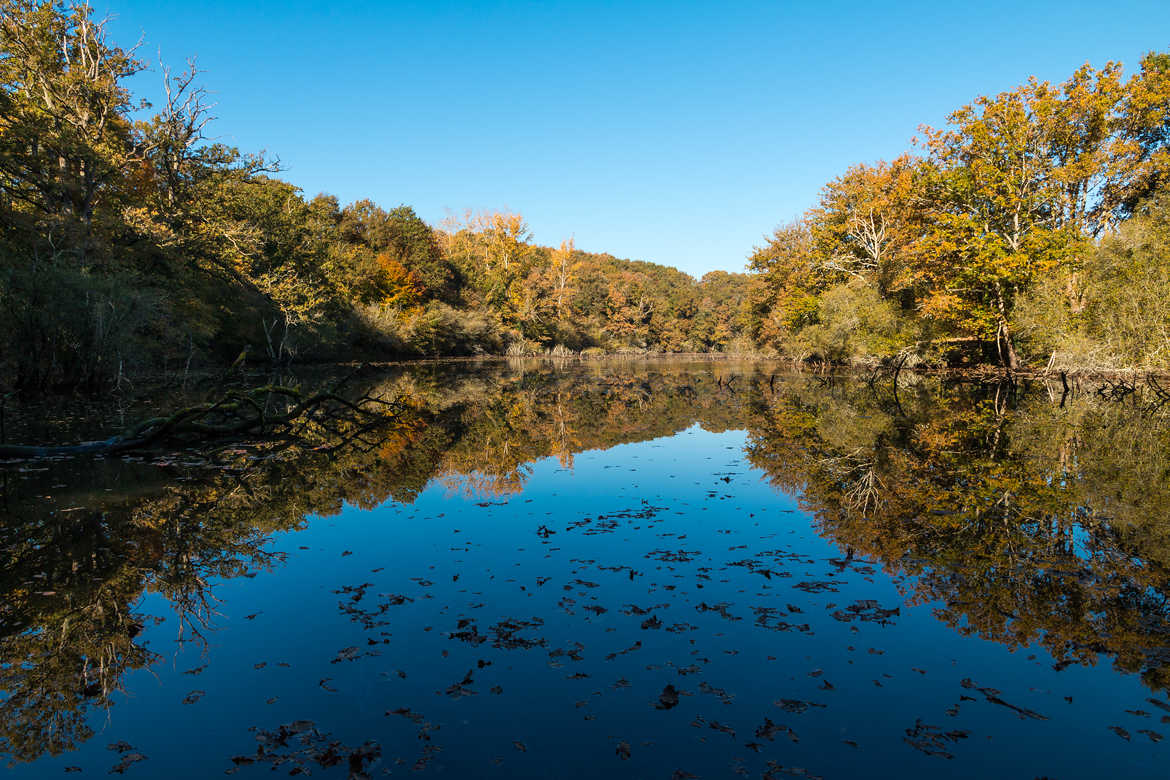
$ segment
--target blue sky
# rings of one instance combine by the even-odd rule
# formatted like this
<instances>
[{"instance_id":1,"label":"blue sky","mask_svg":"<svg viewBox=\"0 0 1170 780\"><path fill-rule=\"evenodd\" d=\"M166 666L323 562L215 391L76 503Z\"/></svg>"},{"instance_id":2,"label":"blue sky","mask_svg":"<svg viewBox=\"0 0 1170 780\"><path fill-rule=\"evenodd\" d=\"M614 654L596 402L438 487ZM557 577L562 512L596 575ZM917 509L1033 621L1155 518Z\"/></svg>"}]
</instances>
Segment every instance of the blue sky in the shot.
<instances>
[{"instance_id":1,"label":"blue sky","mask_svg":"<svg viewBox=\"0 0 1170 780\"><path fill-rule=\"evenodd\" d=\"M696 275L712 269L741 270L750 249L775 227L814 203L821 185L855 162L889 158L905 150L920 123L941 124L949 111L978 95L1010 88L1031 75L1060 81L1086 60L1098 66L1113 58L1133 67L1144 51L1170 48L1170 1L929 3L543 2L201 2L197 6L165 0L94 0L97 11L114 13L113 35L123 45L145 35L145 57L177 65L195 54L218 103L213 134L248 151L268 150L287 166L283 176L312 195L324 190L346 202L367 196L389 208L405 202L432 224L465 209L509 209L525 214L537 242L554 245L573 234L579 248L674 265ZM157 94L158 72L139 76L142 95Z\"/></svg>"}]
</instances>

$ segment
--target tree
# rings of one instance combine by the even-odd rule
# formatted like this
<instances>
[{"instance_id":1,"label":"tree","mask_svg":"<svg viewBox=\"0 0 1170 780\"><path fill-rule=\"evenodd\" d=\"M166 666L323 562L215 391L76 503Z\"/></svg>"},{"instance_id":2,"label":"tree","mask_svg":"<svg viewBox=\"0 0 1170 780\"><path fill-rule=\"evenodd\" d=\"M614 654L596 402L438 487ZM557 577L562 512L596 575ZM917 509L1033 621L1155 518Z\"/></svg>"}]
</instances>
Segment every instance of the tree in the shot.
<instances>
[{"instance_id":1,"label":"tree","mask_svg":"<svg viewBox=\"0 0 1170 780\"><path fill-rule=\"evenodd\" d=\"M552 287L555 298L555 307L557 316L563 319L566 315L569 300L572 294L573 267L575 250L574 238L562 242L559 249L553 252L550 259L550 266L552 278Z\"/></svg>"},{"instance_id":2,"label":"tree","mask_svg":"<svg viewBox=\"0 0 1170 780\"><path fill-rule=\"evenodd\" d=\"M404 205L387 212L369 200L362 200L348 206L342 211L339 223L340 239L344 242L363 245L376 253L384 253L413 274L424 298L454 301L456 296L454 271L441 253L438 242L431 228L419 218L412 208Z\"/></svg>"},{"instance_id":3,"label":"tree","mask_svg":"<svg viewBox=\"0 0 1170 780\"><path fill-rule=\"evenodd\" d=\"M649 281L644 274L633 271L623 271L611 277L606 307L607 319L607 330L627 344L640 347L645 346L649 333L650 320L655 308L655 303L650 294Z\"/></svg>"},{"instance_id":4,"label":"tree","mask_svg":"<svg viewBox=\"0 0 1170 780\"><path fill-rule=\"evenodd\" d=\"M1017 297L1041 277L1070 262L1085 248L1084 201L1094 170L1083 165L1083 158L1098 159L1099 149L1071 145L1063 128L1070 117L1070 105L1047 83L1032 79L1024 86L994 97L982 97L948 116L952 130L923 129L930 157L926 183L925 229L915 248L910 279L920 290L922 315L982 340L994 340L1002 363L1011 370L1019 367L1011 314ZM1100 108L1092 103L1080 112L1099 117ZM1082 70L1074 80L1084 82L1088 74ZM1092 134L1100 147L1104 138Z\"/></svg>"},{"instance_id":5,"label":"tree","mask_svg":"<svg viewBox=\"0 0 1170 780\"><path fill-rule=\"evenodd\" d=\"M132 49L124 50L107 41L105 20L95 19L88 5L70 4L62 7L33 0L5 0L0 6L0 111L0 191L24 213L41 239L31 246L33 260L69 260L78 266L109 259L98 252L100 211L118 197L120 180L146 160L150 148L134 137L128 114L144 104L134 101L124 81L145 68Z\"/></svg>"},{"instance_id":6,"label":"tree","mask_svg":"<svg viewBox=\"0 0 1170 780\"><path fill-rule=\"evenodd\" d=\"M1127 82L1118 120L1117 141L1113 156L1113 167L1104 191L1103 208L1115 219L1124 219L1134 214L1142 201L1159 189L1164 189L1170 174L1170 52L1149 52L1141 59L1139 72Z\"/></svg>"},{"instance_id":7,"label":"tree","mask_svg":"<svg viewBox=\"0 0 1170 780\"><path fill-rule=\"evenodd\" d=\"M750 295L753 318L752 338L758 342L781 348L788 333L815 322L819 296L831 283L833 277L827 278L822 265L816 261L814 237L808 220L802 219L777 228L764 246L756 248L749 258L749 267L755 274Z\"/></svg>"},{"instance_id":8,"label":"tree","mask_svg":"<svg viewBox=\"0 0 1170 780\"><path fill-rule=\"evenodd\" d=\"M521 215L504 211L483 212L476 214L468 211L462 221L452 218L445 223L446 254L478 294L479 302L498 310L506 309L510 287L530 270L529 244L529 228Z\"/></svg>"},{"instance_id":9,"label":"tree","mask_svg":"<svg viewBox=\"0 0 1170 780\"><path fill-rule=\"evenodd\" d=\"M881 295L888 296L902 283L901 264L919 226L916 212L914 208L921 162L905 154L889 163L883 161L873 165L856 165L824 187L818 207L807 215L824 272L860 279L875 286Z\"/></svg>"}]
</instances>

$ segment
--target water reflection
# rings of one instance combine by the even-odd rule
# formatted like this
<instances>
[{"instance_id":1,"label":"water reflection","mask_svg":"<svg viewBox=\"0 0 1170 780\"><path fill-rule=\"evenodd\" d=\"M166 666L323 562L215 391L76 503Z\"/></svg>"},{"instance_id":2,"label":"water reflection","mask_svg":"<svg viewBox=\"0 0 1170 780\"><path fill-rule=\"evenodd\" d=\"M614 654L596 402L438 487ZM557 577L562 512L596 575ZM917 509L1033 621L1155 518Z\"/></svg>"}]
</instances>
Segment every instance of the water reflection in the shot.
<instances>
[{"instance_id":1,"label":"water reflection","mask_svg":"<svg viewBox=\"0 0 1170 780\"><path fill-rule=\"evenodd\" d=\"M820 532L844 547L881 561L889 569L913 575L908 596L913 603L942 602L938 617L956 630L1020 647L1040 639L1059 664L1092 664L1103 654L1124 671L1139 673L1153 690L1166 689L1170 614L1166 599L1170 578L1165 507L1170 499L1170 433L1162 410L1105 401L1093 394L1078 395L1061 406L1044 393L1002 388L942 387L928 381L895 405L862 387L841 382L817 391L793 387L756 405L751 416L749 457L779 488L800 493Z\"/></svg>"},{"instance_id":2,"label":"water reflection","mask_svg":"<svg viewBox=\"0 0 1170 780\"><path fill-rule=\"evenodd\" d=\"M284 559L271 545L273 533L303 528L310 518L337 515L346 504L369 510L391 501L409 505L435 482L484 506L523 493L537 460L551 456L569 468L580 453L670 436L698 424L707 431L747 430L746 458L776 489L797 496L818 533L838 547L834 566L871 578L877 565L898 583L906 605L932 604L936 618L956 632L1019 648L1041 643L1057 668L1108 661L1119 673L1139 675L1151 694L1163 695L1170 682L1170 529L1162 509L1170 504L1170 424L1166 412L1132 395L1115 402L1088 391L1056 398L1039 387L988 387L905 376L896 393L890 383L779 373L774 366L744 363L589 365L516 362L505 366L430 365L367 377L361 390L399 403L404 413L393 427L349 440L327 430L294 444L247 443L210 453L162 454L147 461L66 461L5 466L0 547L0 754L19 763L57 754L87 741L129 672L159 664L164 657L141 640L158 616L143 612L143 593L162 595L173 611L167 624L183 643L203 643L217 621L217 586L232 579L263 577ZM451 637L474 645L534 642L542 623L460 623ZM751 625L772 630L809 630L799 607L755 606ZM670 508L649 502L624 514L593 515L589 532L627 522L654 525ZM894 609L863 598L832 613L838 622L890 620ZM774 551L727 564L771 582L787 559ZM905 740L926 753L946 751L956 738L920 722ZM363 769L377 754L369 745L346 754L317 752L310 757L323 767L322 754ZM643 629L671 628L651 609L628 604ZM383 614L365 614L364 590L344 593L369 629ZM651 555L668 568L699 553L664 548ZM695 609L736 621L729 602L701 600ZM316 734L305 725L265 737L272 745ZM655 694L657 710L676 707L680 692L672 684ZM765 718L753 747L788 728ZM561 519L536 529L539 538L570 530ZM969 692L1002 702L998 692L970 682ZM784 712L808 709L809 701L785 698ZM446 692L456 699L471 682L471 672ZM808 593L834 588L802 581ZM634 580L637 564L620 566Z\"/></svg>"}]
</instances>

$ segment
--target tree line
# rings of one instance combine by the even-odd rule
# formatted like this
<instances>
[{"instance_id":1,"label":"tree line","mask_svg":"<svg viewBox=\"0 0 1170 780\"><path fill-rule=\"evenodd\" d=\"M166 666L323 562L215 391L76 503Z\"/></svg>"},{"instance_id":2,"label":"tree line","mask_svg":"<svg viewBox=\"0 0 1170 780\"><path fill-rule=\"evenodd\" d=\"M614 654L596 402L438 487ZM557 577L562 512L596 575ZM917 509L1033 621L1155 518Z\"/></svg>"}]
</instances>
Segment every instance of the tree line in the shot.
<instances>
[{"instance_id":1,"label":"tree line","mask_svg":"<svg viewBox=\"0 0 1170 780\"><path fill-rule=\"evenodd\" d=\"M697 280L672 267L578 250L571 238L554 247L537 245L522 215L500 211L472 212L429 226L408 205L386 208L366 199L345 205L326 193L311 198L279 177L279 160L217 143L209 133L212 106L193 60L180 71L161 66L162 96L155 106L131 92L128 81L148 68L134 47L120 48L86 4L0 0L0 375L11 389L98 388L144 373L220 369L239 357L269 362L459 355L591 352L751 352L827 362L1111 369L1170 367L1170 53L1149 53L1127 79L1117 63L1081 68L1060 85L1032 79L1016 89L978 99L951 114L944 129L924 128L913 155L853 167L824 187L817 205L775 232L749 258L750 274L712 272Z\"/></svg>"},{"instance_id":2,"label":"tree line","mask_svg":"<svg viewBox=\"0 0 1170 780\"><path fill-rule=\"evenodd\" d=\"M818 204L776 232L752 254L751 337L788 356L836 362L896 359L947 365L991 363L1010 368L1167 368L1170 360L1170 53L1149 53L1129 79L1113 61L1099 71L1086 64L1059 85L1033 78L1013 90L980 98L950 114L945 129L922 127L915 153L870 165L857 165L824 186Z\"/></svg>"},{"instance_id":3,"label":"tree line","mask_svg":"<svg viewBox=\"0 0 1170 780\"><path fill-rule=\"evenodd\" d=\"M279 161L217 143L209 134L212 106L193 60L181 72L162 67L163 96L156 106L132 93L128 80L147 69L136 48L120 48L86 4L2 0L0 18L0 363L9 382L19 388L103 386L133 372L224 365L240 354L271 361L404 356L538 353L550 350L710 351L731 349L745 328L746 275L712 272L699 281L674 268L578 250L571 238L555 248L535 245L522 215L504 212L470 213L430 227L408 205L387 209L367 199L346 205L326 194L311 198L278 177Z\"/></svg>"}]
</instances>

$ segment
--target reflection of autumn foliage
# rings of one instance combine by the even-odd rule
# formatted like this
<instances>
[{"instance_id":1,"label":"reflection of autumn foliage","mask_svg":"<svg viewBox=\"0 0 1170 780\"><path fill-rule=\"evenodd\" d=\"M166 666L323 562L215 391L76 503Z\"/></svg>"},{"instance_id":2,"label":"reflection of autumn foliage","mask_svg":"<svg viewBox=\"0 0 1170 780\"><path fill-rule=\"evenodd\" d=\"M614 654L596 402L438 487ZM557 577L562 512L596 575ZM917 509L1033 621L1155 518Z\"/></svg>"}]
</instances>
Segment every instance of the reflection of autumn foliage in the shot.
<instances>
[{"instance_id":1,"label":"reflection of autumn foliage","mask_svg":"<svg viewBox=\"0 0 1170 780\"><path fill-rule=\"evenodd\" d=\"M45 753L58 754L93 735L88 723L92 710L110 707L126 672L152 665L160 658L136 640L150 618L135 607L145 590L163 595L173 608L178 642L202 641L214 618L216 601L209 582L256 573L280 561L265 548L271 532L298 527L312 507L288 478L314 459L321 464L341 451L365 448L362 437L407 429L410 421L386 418L377 431L364 421L320 417L303 420L296 436L283 436L213 453L201 471L187 474L189 481L157 483L166 476L154 468L140 473L127 466L110 476L125 494L93 490L82 494L85 508L61 513L43 499L44 485L29 490L24 503L19 495L4 497L14 511L0 526L0 688L0 753L15 761L32 761ZM82 470L77 481L84 489L88 473Z\"/></svg>"},{"instance_id":2,"label":"reflection of autumn foliage","mask_svg":"<svg viewBox=\"0 0 1170 780\"><path fill-rule=\"evenodd\" d=\"M397 459L413 442L414 429L396 431L386 436L384 440L378 444L377 455L379 460L390 461Z\"/></svg>"},{"instance_id":3,"label":"reflection of autumn foliage","mask_svg":"<svg viewBox=\"0 0 1170 780\"><path fill-rule=\"evenodd\" d=\"M332 515L348 503L370 509L390 499L409 502L434 481L443 480L474 496L497 497L522 491L534 460L554 455L569 464L575 452L674 433L699 421L722 429L742 418L742 406L718 395L711 374L642 367L609 375L568 375L518 364L514 369L478 371L468 367L408 371L360 389L393 400L400 413L393 423L364 433L344 424L330 428L307 426L302 442L268 441L222 452L207 470L187 474L189 480L175 483L155 469L116 478L126 493L89 493L87 510L61 517L38 500L46 488L29 490L29 497L0 528L0 679L0 754L21 762L64 751L93 736L87 724L91 710L112 706L111 696L129 670L151 666L159 658L135 640L150 618L132 608L146 589L165 595L174 610L181 641L199 641L213 623L215 598L208 582L251 574L280 563L265 547L271 532L298 528L311 515Z\"/></svg>"},{"instance_id":4,"label":"reflection of autumn foliage","mask_svg":"<svg viewBox=\"0 0 1170 780\"><path fill-rule=\"evenodd\" d=\"M185 482L152 468L144 478L116 477L125 494L94 491L77 501L88 508L65 519L46 510L35 488L0 533L0 658L23 660L0 668L0 752L19 761L66 749L88 737L87 712L106 706L126 671L156 662L135 636L150 619L131 608L146 588L163 594L175 610L181 638L197 640L211 625L215 600L207 582L249 574L280 563L265 546L271 532L298 528L312 517L336 514L347 504L371 510L389 500L409 503L436 482L479 500L506 497L523 491L538 460L554 457L570 468L576 453L671 435L698 423L711 430L749 429L748 457L779 488L799 494L822 534L894 571L912 575L910 600L939 603L938 616L954 629L1018 647L1040 641L1059 662L1092 663L1102 655L1156 688L1170 687L1159 649L1170 644L1170 530L1160 517L1170 501L1170 421L1130 405L1107 404L1092 396L1067 398L1063 408L1040 393L1016 399L1008 391L939 385L925 380L901 388L897 400L885 389L817 377L771 377L764 366L724 362L696 366L640 362L560 368L551 363L515 361L505 366L425 365L369 380L355 391L383 397L400 410L393 423L374 431L313 429L303 443L261 442L219 453L212 469L185 473Z\"/></svg>"},{"instance_id":5,"label":"reflection of autumn foliage","mask_svg":"<svg viewBox=\"0 0 1170 780\"><path fill-rule=\"evenodd\" d=\"M442 478L451 489L472 496L497 497L519 493L530 475L532 461L551 456L570 468L575 453L674 433L698 421L723 429L740 418L743 398L731 398L731 404L721 404L710 374L667 367L623 367L620 371L589 376L551 372L547 370L465 377L453 393L449 389L441 406L430 411L435 424L444 426L446 435L436 434L451 444L432 464L432 476ZM412 391L426 393L413 378ZM408 500L405 493L394 497Z\"/></svg>"},{"instance_id":6,"label":"reflection of autumn foliage","mask_svg":"<svg viewBox=\"0 0 1170 780\"><path fill-rule=\"evenodd\" d=\"M891 399L884 403L867 391L839 388L833 392L787 392L760 409L758 426L753 423L750 457L781 489L801 491L804 508L814 514L819 529L842 546L879 560L890 569L913 575L912 602L942 602L938 616L957 630L1021 647L1039 640L1059 662L1093 663L1104 653L1122 670L1141 673L1151 688L1170 686L1161 649L1170 641L1170 611L1165 604L1170 585L1170 549L1157 506L1164 506L1170 420L1138 417L1134 408L1103 407L1081 398L1064 407L1032 397L1021 406L1008 405L1006 392L997 397L944 388L901 399L901 415ZM833 421L845 407L869 425L849 427L853 440L836 439ZM1135 467L1156 480L1139 489L1128 475Z\"/></svg>"},{"instance_id":7,"label":"reflection of autumn foliage","mask_svg":"<svg viewBox=\"0 0 1170 780\"><path fill-rule=\"evenodd\" d=\"M34 524L20 523L15 515L0 527L5 563L0 569L0 688L6 695L0 702L0 754L16 759L30 759L47 752L56 755L93 735L85 717L90 706L109 706L109 696L120 687L122 673L152 663L157 656L132 640L143 625L129 607L143 587L138 538L111 534L99 510Z\"/></svg>"}]
</instances>

